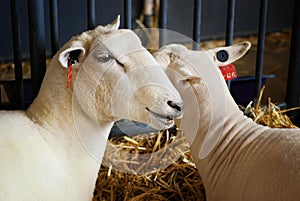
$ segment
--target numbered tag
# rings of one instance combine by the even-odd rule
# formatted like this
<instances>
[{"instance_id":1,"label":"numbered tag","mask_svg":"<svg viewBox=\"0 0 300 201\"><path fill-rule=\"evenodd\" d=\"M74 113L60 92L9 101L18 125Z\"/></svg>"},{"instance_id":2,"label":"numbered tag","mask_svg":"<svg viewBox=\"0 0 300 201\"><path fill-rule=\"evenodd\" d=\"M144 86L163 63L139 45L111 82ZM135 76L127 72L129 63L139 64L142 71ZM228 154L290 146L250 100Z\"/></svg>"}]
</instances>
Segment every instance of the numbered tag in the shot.
<instances>
[{"instance_id":1,"label":"numbered tag","mask_svg":"<svg viewBox=\"0 0 300 201\"><path fill-rule=\"evenodd\" d=\"M231 80L235 78L237 78L237 74L235 66L233 64L229 64L224 66L219 66L220 69L224 78L226 81Z\"/></svg>"}]
</instances>

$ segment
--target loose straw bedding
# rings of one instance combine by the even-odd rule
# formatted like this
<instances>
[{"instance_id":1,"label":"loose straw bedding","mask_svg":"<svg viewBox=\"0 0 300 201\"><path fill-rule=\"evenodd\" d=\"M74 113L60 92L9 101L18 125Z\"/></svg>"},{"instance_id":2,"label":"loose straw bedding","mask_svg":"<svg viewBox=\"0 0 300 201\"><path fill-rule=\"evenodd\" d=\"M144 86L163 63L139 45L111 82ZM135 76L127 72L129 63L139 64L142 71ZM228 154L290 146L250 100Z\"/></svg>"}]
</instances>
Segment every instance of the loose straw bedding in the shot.
<instances>
[{"instance_id":1,"label":"loose straw bedding","mask_svg":"<svg viewBox=\"0 0 300 201\"><path fill-rule=\"evenodd\" d=\"M94 201L99 200L128 200L132 201L145 200L205 200L205 193L200 176L192 160L188 144L185 142L184 135L181 135L179 130L175 129L168 131L162 131L157 133L147 134L131 137L126 136L113 138L109 140L104 159L99 173L99 177L96 185ZM158 167L156 162L164 162L164 157L169 157L170 160L164 165L162 169L149 168L149 166ZM145 154L150 155L150 160L144 161L140 164L137 156ZM132 162L126 160L128 153L139 153L134 154L136 158L132 158ZM165 149L169 149L168 154L152 154ZM149 173L139 173L142 171L137 169L139 165L142 169L148 169ZM115 165L119 159L121 166ZM112 152L113 149L120 150ZM137 164L138 166L132 166L132 164ZM170 154L172 151L174 155ZM176 146L170 146L174 144Z\"/></svg>"},{"instance_id":2,"label":"loose straw bedding","mask_svg":"<svg viewBox=\"0 0 300 201\"><path fill-rule=\"evenodd\" d=\"M178 200L201 201L206 200L205 191L201 178L191 156L189 146L186 142L184 136L179 129L174 128L166 131L135 136L130 136L116 137L109 140L104 159L99 174L95 189L93 201L151 201L155 200L160 201L174 201ZM245 114L252 118L256 123L275 128L294 128L296 127L285 113L298 108L294 108L287 110L282 110L272 102L270 98L267 105L261 106L261 99L264 90L264 86L255 106L252 102L245 108L241 107ZM142 154L154 154L149 160L139 158ZM169 165L163 168L158 168L157 163L163 163L165 160ZM158 154L153 153L169 148L167 154L162 153ZM146 169L147 173L143 173L142 169ZM133 154L128 156L128 153Z\"/></svg>"}]
</instances>

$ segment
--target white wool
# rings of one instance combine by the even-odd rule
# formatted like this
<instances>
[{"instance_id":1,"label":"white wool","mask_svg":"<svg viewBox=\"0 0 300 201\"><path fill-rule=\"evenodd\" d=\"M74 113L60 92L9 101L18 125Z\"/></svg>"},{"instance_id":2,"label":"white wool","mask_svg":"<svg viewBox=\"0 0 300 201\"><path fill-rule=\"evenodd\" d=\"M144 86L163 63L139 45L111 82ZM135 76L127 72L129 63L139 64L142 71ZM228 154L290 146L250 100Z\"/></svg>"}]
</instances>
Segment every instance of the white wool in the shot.
<instances>
[{"instance_id":1,"label":"white wool","mask_svg":"<svg viewBox=\"0 0 300 201\"><path fill-rule=\"evenodd\" d=\"M205 51L195 51L189 50L181 45L167 45L156 53L157 61L164 65L168 76L182 96L185 105L183 117L178 125L185 134L191 146L191 153L202 178L206 193L207 200L216 201L251 201L255 200L274 201L279 201L283 200L296 201L300 198L299 188L300 184L300 129L273 129L258 125L250 119L243 115L234 101L222 76L219 67L232 62L244 55L251 45L244 42L232 46L217 48ZM219 50L225 50L228 54L228 60L223 62L218 61L216 55ZM177 59L165 59L173 54Z\"/></svg>"},{"instance_id":2,"label":"white wool","mask_svg":"<svg viewBox=\"0 0 300 201\"><path fill-rule=\"evenodd\" d=\"M179 94L173 86L155 60L142 45L140 41L131 30L117 30L119 23L119 16L113 23L106 26L100 26L95 29L74 37L61 48L51 61L43 81L39 94L27 111L0 111L0 200L11 201L91 201L99 169L105 149L108 136L115 120L122 118L130 119L148 124L157 129L167 128L173 124L174 119L182 116L182 101ZM73 76L70 87L66 88L70 57L74 57L73 70Z\"/></svg>"}]
</instances>

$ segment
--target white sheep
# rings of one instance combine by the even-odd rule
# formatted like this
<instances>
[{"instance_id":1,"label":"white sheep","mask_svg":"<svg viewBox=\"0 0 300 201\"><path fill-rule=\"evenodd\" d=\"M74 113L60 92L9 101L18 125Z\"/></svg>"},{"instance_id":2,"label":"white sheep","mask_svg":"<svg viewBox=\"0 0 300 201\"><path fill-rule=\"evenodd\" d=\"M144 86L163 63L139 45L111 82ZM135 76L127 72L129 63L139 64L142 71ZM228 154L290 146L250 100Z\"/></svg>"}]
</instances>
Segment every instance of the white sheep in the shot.
<instances>
[{"instance_id":1,"label":"white sheep","mask_svg":"<svg viewBox=\"0 0 300 201\"><path fill-rule=\"evenodd\" d=\"M231 46L212 49L205 51L192 51L179 44L168 45L160 49L155 56L157 60L162 66L166 67L165 71L172 82L182 96L184 104L184 115L181 121L180 126L191 146L191 153L202 178L206 191L207 201L251 201L255 200L264 201L295 201L300 199L300 129L273 129L258 125L241 112L231 96L218 66L223 66L235 61L245 54L250 47L250 42L244 42Z\"/></svg>"},{"instance_id":2,"label":"white sheep","mask_svg":"<svg viewBox=\"0 0 300 201\"><path fill-rule=\"evenodd\" d=\"M44 78L39 94L27 111L0 111L0 200L11 201L91 201L99 169L106 145L106 140L114 121L121 118L130 119L148 124L157 129L167 128L173 124L175 118L182 116L182 101L178 93L150 53L142 47L140 40L131 30L118 30L119 24L119 16L113 23L106 26L99 26L94 30L85 32L73 38L63 46L53 58Z\"/></svg>"}]
</instances>

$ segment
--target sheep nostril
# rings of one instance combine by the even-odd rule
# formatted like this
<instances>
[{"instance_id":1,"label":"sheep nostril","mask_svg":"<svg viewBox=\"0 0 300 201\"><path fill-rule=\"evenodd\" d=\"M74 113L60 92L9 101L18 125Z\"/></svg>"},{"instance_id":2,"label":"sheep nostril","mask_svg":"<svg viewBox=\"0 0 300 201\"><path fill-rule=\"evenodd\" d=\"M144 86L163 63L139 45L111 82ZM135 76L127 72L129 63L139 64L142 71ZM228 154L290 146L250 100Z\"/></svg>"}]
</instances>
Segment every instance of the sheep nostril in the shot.
<instances>
[{"instance_id":1,"label":"sheep nostril","mask_svg":"<svg viewBox=\"0 0 300 201\"><path fill-rule=\"evenodd\" d=\"M167 101L167 104L171 107L181 112L183 108L183 104L182 103L178 103L171 101Z\"/></svg>"}]
</instances>

